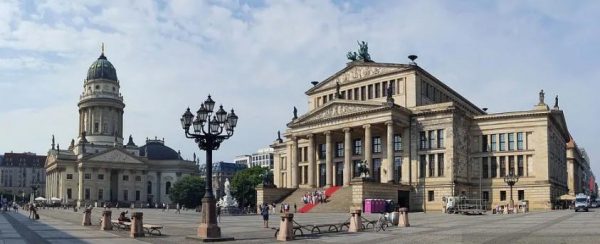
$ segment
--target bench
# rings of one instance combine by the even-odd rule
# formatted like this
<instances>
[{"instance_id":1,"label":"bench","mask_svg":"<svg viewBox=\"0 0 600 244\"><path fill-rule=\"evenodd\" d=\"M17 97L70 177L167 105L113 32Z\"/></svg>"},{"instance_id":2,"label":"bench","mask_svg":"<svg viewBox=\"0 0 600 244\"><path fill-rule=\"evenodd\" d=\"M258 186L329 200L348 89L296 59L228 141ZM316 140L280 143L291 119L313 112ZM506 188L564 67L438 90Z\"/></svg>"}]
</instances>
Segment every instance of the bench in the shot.
<instances>
[{"instance_id":1,"label":"bench","mask_svg":"<svg viewBox=\"0 0 600 244\"><path fill-rule=\"evenodd\" d=\"M160 236L162 235L160 230L163 229L163 226L159 225L147 224L143 224L143 227L146 232L150 235L156 235Z\"/></svg>"},{"instance_id":2,"label":"bench","mask_svg":"<svg viewBox=\"0 0 600 244\"><path fill-rule=\"evenodd\" d=\"M131 222L127 222L115 220L111 220L111 223L113 227L119 230L129 230L131 226Z\"/></svg>"}]
</instances>

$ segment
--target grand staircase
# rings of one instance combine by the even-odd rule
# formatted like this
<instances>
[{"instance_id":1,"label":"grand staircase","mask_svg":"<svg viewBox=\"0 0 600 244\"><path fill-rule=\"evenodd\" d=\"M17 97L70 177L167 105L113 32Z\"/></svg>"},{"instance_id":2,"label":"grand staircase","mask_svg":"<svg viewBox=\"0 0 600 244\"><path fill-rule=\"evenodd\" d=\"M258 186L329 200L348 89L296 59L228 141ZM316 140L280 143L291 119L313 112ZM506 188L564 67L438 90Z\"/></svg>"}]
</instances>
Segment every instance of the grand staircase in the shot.
<instances>
[{"instance_id":1,"label":"grand staircase","mask_svg":"<svg viewBox=\"0 0 600 244\"><path fill-rule=\"evenodd\" d=\"M293 206L296 204L298 213L317 212L342 212L347 213L351 204L352 200L352 187L330 187L325 190L325 193L328 197L328 203L306 204L302 201L302 197L308 192L313 192L317 189L298 189L291 194L279 203L286 203L290 205L290 212L294 212Z\"/></svg>"}]
</instances>

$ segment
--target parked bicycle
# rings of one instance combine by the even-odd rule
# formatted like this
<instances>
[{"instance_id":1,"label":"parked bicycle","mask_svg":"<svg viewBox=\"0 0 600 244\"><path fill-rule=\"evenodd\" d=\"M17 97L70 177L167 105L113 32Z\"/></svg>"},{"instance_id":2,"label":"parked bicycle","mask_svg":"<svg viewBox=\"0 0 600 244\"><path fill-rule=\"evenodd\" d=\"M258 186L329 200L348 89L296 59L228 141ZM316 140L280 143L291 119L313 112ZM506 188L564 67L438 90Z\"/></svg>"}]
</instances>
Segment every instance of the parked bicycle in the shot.
<instances>
[{"instance_id":1,"label":"parked bicycle","mask_svg":"<svg viewBox=\"0 0 600 244\"><path fill-rule=\"evenodd\" d=\"M381 213L376 223L375 224L374 228L376 232L379 232L381 230L385 231L385 230L389 225L388 221L384 213Z\"/></svg>"}]
</instances>

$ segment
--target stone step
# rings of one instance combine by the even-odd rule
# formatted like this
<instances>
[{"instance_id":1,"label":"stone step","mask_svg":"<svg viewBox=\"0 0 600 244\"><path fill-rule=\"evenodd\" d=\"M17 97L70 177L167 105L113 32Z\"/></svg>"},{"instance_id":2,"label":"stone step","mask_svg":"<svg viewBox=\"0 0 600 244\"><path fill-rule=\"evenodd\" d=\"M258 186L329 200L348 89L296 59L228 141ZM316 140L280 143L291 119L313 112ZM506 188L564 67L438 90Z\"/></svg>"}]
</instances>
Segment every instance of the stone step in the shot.
<instances>
[{"instance_id":1,"label":"stone step","mask_svg":"<svg viewBox=\"0 0 600 244\"><path fill-rule=\"evenodd\" d=\"M327 203L317 205L309 211L312 213L349 213L350 207L352 203L352 186L346 186L348 187L343 187L338 190L329 198Z\"/></svg>"}]
</instances>

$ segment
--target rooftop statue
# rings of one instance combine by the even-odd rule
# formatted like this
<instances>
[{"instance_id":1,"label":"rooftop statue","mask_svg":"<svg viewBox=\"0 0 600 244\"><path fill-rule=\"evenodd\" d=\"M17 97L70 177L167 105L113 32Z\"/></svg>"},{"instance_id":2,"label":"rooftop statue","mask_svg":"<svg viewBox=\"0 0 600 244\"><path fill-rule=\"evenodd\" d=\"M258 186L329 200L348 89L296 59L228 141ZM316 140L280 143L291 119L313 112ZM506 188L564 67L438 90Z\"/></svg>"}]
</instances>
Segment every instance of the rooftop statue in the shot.
<instances>
[{"instance_id":1,"label":"rooftop statue","mask_svg":"<svg viewBox=\"0 0 600 244\"><path fill-rule=\"evenodd\" d=\"M351 52L351 51L347 53L347 58L352 61L372 62L374 62L371 58L369 53L368 52L368 43L364 41L359 42L357 41L359 48L358 53L356 52Z\"/></svg>"}]
</instances>

